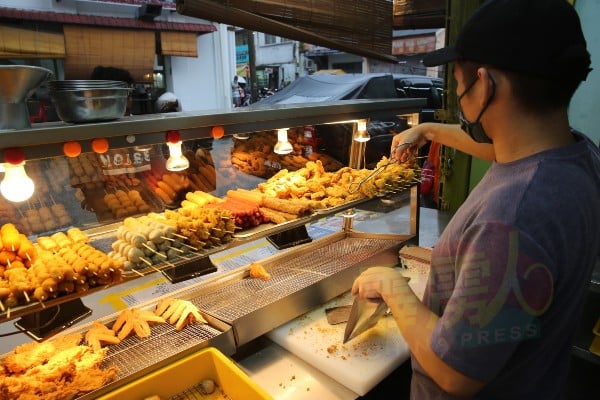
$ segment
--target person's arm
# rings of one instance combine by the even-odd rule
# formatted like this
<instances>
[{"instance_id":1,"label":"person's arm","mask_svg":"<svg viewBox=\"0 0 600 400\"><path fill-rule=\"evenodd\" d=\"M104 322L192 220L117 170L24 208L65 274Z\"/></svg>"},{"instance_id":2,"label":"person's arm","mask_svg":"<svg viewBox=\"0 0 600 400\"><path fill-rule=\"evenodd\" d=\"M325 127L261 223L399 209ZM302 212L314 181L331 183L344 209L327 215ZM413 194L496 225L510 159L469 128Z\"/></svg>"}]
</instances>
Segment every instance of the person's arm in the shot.
<instances>
[{"instance_id":1,"label":"person's arm","mask_svg":"<svg viewBox=\"0 0 600 400\"><path fill-rule=\"evenodd\" d=\"M480 391L484 387L485 383L468 377L449 366L432 351L430 343L434 327L439 318L424 305L413 292L399 270L388 267L371 267L361 274L354 282L351 293L362 298L382 298L390 309L399 328L413 355L426 372L443 390L452 395L462 397L472 396Z\"/></svg>"},{"instance_id":2,"label":"person's arm","mask_svg":"<svg viewBox=\"0 0 600 400\"><path fill-rule=\"evenodd\" d=\"M428 141L434 141L446 146L451 147L470 155L488 161L494 161L495 157L494 149L492 144L480 143L475 142L469 135L462 130L458 124L422 123L395 135L392 142L392 157L400 161L406 161L409 152L414 151L416 147L421 147Z\"/></svg>"}]
</instances>

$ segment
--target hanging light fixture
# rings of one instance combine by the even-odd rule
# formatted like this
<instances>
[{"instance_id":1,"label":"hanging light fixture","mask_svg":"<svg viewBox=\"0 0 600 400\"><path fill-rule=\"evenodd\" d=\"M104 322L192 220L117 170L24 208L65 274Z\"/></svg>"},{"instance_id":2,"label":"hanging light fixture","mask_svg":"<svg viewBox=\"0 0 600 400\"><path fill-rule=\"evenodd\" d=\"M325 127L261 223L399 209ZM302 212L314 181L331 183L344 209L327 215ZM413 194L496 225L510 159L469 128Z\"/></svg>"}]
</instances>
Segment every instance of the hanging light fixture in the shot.
<instances>
[{"instance_id":1,"label":"hanging light fixture","mask_svg":"<svg viewBox=\"0 0 600 400\"><path fill-rule=\"evenodd\" d=\"M34 192L35 188L33 180L27 175L24 167L25 165L25 156L22 149L14 148L5 150L4 178L0 184L0 193L8 200L14 202L21 202L30 198Z\"/></svg>"},{"instance_id":2,"label":"hanging light fixture","mask_svg":"<svg viewBox=\"0 0 600 400\"><path fill-rule=\"evenodd\" d=\"M182 153L182 142L180 133L176 130L172 130L167 132L167 141L166 143L169 149L169 157L166 163L166 169L170 171L181 171L187 169L190 165L189 161Z\"/></svg>"},{"instance_id":3,"label":"hanging light fixture","mask_svg":"<svg viewBox=\"0 0 600 400\"><path fill-rule=\"evenodd\" d=\"M359 142L365 142L370 140L370 136L367 129L367 120L365 119L359 119L356 124L355 129L353 136L353 140Z\"/></svg>"},{"instance_id":4,"label":"hanging light fixture","mask_svg":"<svg viewBox=\"0 0 600 400\"><path fill-rule=\"evenodd\" d=\"M248 140L250 137L249 133L235 133L237 134L233 134L233 137L240 140Z\"/></svg>"},{"instance_id":5,"label":"hanging light fixture","mask_svg":"<svg viewBox=\"0 0 600 400\"><path fill-rule=\"evenodd\" d=\"M277 130L278 140L274 148L274 152L278 154L282 154L282 155L291 153L294 150L291 144L288 140L287 131L288 133L288 128L282 128Z\"/></svg>"}]
</instances>

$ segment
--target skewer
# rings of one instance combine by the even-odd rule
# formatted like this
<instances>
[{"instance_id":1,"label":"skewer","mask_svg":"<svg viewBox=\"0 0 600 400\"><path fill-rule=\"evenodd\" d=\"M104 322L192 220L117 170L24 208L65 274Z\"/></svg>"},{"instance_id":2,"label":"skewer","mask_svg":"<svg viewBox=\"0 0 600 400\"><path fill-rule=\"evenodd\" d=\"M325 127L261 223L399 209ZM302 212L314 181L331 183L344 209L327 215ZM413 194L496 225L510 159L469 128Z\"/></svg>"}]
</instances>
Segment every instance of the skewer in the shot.
<instances>
[{"instance_id":1,"label":"skewer","mask_svg":"<svg viewBox=\"0 0 600 400\"><path fill-rule=\"evenodd\" d=\"M30 299L26 291L23 291L23 294L25 298L28 303L30 302Z\"/></svg>"},{"instance_id":2,"label":"skewer","mask_svg":"<svg viewBox=\"0 0 600 400\"><path fill-rule=\"evenodd\" d=\"M161 272L160 269L153 265L150 266L150 267L157 272Z\"/></svg>"},{"instance_id":3,"label":"skewer","mask_svg":"<svg viewBox=\"0 0 600 400\"><path fill-rule=\"evenodd\" d=\"M6 310L3 303L2 302L1 300L0 303L0 309L2 312L6 312L4 311Z\"/></svg>"},{"instance_id":4,"label":"skewer","mask_svg":"<svg viewBox=\"0 0 600 400\"><path fill-rule=\"evenodd\" d=\"M46 307L44 303L40 300L39 302L42 308L45 309Z\"/></svg>"},{"instance_id":5,"label":"skewer","mask_svg":"<svg viewBox=\"0 0 600 400\"><path fill-rule=\"evenodd\" d=\"M151 248L151 247L144 243L142 243L142 247L143 246L152 252L166 259L167 257L167 256Z\"/></svg>"},{"instance_id":6,"label":"skewer","mask_svg":"<svg viewBox=\"0 0 600 400\"><path fill-rule=\"evenodd\" d=\"M144 276L144 274L138 271L138 270L134 268L130 269L137 274L142 277Z\"/></svg>"},{"instance_id":7,"label":"skewer","mask_svg":"<svg viewBox=\"0 0 600 400\"><path fill-rule=\"evenodd\" d=\"M7 311L7 319L10 319L11 317L11 311L10 306Z\"/></svg>"},{"instance_id":8,"label":"skewer","mask_svg":"<svg viewBox=\"0 0 600 400\"><path fill-rule=\"evenodd\" d=\"M139 259L147 265L151 267L152 266L152 262L148 260L143 257L139 257Z\"/></svg>"},{"instance_id":9,"label":"skewer","mask_svg":"<svg viewBox=\"0 0 600 400\"><path fill-rule=\"evenodd\" d=\"M175 247L169 246L169 249L172 249L178 252L183 253L184 253L184 251ZM167 258L166 255L165 258Z\"/></svg>"},{"instance_id":10,"label":"skewer","mask_svg":"<svg viewBox=\"0 0 600 400\"><path fill-rule=\"evenodd\" d=\"M186 236L175 233L173 233L173 236L178 237L183 239L187 239L187 237Z\"/></svg>"}]
</instances>

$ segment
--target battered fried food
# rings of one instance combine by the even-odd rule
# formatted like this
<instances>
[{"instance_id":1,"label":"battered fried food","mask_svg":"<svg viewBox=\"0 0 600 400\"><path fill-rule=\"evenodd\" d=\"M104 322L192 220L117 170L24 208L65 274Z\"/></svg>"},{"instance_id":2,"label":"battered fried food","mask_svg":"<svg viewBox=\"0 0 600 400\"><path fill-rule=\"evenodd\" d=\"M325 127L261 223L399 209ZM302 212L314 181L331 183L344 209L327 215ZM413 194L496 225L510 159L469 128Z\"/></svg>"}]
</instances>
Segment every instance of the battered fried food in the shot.
<instances>
[{"instance_id":1,"label":"battered fried food","mask_svg":"<svg viewBox=\"0 0 600 400\"><path fill-rule=\"evenodd\" d=\"M122 311L112 327L112 330L116 333L118 338L122 340L129 336L133 331L139 338L144 338L150 336L151 332L150 323L166 323L165 319L152 313L152 312L135 308L130 308Z\"/></svg>"},{"instance_id":2,"label":"battered fried food","mask_svg":"<svg viewBox=\"0 0 600 400\"><path fill-rule=\"evenodd\" d=\"M271 276L266 270L264 266L263 265L259 263L254 262L250 264L250 269L249 271L250 277L254 278L258 278L263 280L266 281L270 280Z\"/></svg>"},{"instance_id":3,"label":"battered fried food","mask_svg":"<svg viewBox=\"0 0 600 400\"><path fill-rule=\"evenodd\" d=\"M6 357L3 363L4 368L10 373L18 374L23 373L37 365L41 365L47 363L50 358L57 352L74 347L80 344L82 339L82 334L71 334L53 340L40 343L34 342L21 345L16 347L11 354Z\"/></svg>"},{"instance_id":4,"label":"battered fried food","mask_svg":"<svg viewBox=\"0 0 600 400\"><path fill-rule=\"evenodd\" d=\"M176 330L179 331L188 325L196 322L203 323L207 323L206 319L201 314L197 307L189 301L178 299L163 299L156 305L155 314L167 320L170 324L175 325Z\"/></svg>"},{"instance_id":5,"label":"battered fried food","mask_svg":"<svg viewBox=\"0 0 600 400\"><path fill-rule=\"evenodd\" d=\"M90 346L96 351L100 350L103 344L118 344L122 340L117 337L115 332L104 325L98 321L94 321L91 328L88 331L85 336L86 343Z\"/></svg>"},{"instance_id":6,"label":"battered fried food","mask_svg":"<svg viewBox=\"0 0 600 400\"><path fill-rule=\"evenodd\" d=\"M116 379L118 371L116 367L105 369L100 368L101 363L105 356L107 349L94 351L91 347L79 344L83 338L79 333L41 343L33 343L17 346L0 367L0 399L11 399L70 400L97 389Z\"/></svg>"}]
</instances>

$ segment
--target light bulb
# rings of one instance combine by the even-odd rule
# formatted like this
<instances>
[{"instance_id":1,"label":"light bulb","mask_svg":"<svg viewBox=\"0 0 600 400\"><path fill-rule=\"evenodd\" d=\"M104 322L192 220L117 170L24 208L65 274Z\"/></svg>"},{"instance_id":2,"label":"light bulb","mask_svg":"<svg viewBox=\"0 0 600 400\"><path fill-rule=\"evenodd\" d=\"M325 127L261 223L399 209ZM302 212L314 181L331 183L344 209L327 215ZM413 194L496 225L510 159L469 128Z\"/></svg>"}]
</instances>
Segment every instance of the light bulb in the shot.
<instances>
[{"instance_id":1,"label":"light bulb","mask_svg":"<svg viewBox=\"0 0 600 400\"><path fill-rule=\"evenodd\" d=\"M367 129L367 120L365 119L361 119L356 122L358 123L357 124L356 129L353 135L353 140L359 142L365 142L370 140L370 136Z\"/></svg>"},{"instance_id":2,"label":"light bulb","mask_svg":"<svg viewBox=\"0 0 600 400\"><path fill-rule=\"evenodd\" d=\"M189 161L182 153L181 147L182 145L182 140L174 143L170 142L166 142L169 149L169 157L166 163L166 169L170 171L179 171L187 169L190 165Z\"/></svg>"},{"instance_id":3,"label":"light bulb","mask_svg":"<svg viewBox=\"0 0 600 400\"><path fill-rule=\"evenodd\" d=\"M250 137L251 136L247 133L235 133L237 134L233 134L233 137L240 140L248 140Z\"/></svg>"},{"instance_id":4,"label":"light bulb","mask_svg":"<svg viewBox=\"0 0 600 400\"><path fill-rule=\"evenodd\" d=\"M17 164L4 163L5 172L4 178L0 184L0 193L8 200L14 202L21 202L30 198L34 192L34 183L32 179L28 177L24 168L25 162Z\"/></svg>"},{"instance_id":5,"label":"light bulb","mask_svg":"<svg viewBox=\"0 0 600 400\"><path fill-rule=\"evenodd\" d=\"M278 141L274 148L274 152L278 154L288 154L292 152L293 148L291 144L288 140L287 133L287 128L277 129Z\"/></svg>"}]
</instances>

